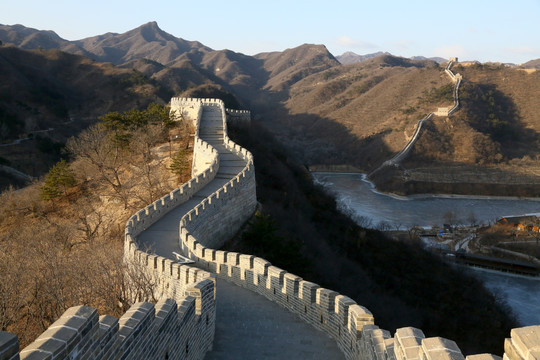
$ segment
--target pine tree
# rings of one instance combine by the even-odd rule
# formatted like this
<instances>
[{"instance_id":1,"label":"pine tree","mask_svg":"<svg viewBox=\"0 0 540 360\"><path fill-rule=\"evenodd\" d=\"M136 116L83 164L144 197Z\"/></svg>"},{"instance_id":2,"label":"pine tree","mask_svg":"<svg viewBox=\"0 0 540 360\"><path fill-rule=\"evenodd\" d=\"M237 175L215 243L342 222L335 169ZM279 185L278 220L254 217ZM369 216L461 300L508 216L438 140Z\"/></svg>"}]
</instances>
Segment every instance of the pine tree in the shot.
<instances>
[{"instance_id":1,"label":"pine tree","mask_svg":"<svg viewBox=\"0 0 540 360\"><path fill-rule=\"evenodd\" d=\"M188 156L188 150L182 149L176 153L172 159L172 162L169 168L172 172L180 178L189 171L189 167L190 163Z\"/></svg>"},{"instance_id":2,"label":"pine tree","mask_svg":"<svg viewBox=\"0 0 540 360\"><path fill-rule=\"evenodd\" d=\"M50 200L67 194L67 189L76 185L75 173L70 169L69 164L64 160L62 160L54 165L46 176L43 186L41 188L40 196L42 200Z\"/></svg>"}]
</instances>

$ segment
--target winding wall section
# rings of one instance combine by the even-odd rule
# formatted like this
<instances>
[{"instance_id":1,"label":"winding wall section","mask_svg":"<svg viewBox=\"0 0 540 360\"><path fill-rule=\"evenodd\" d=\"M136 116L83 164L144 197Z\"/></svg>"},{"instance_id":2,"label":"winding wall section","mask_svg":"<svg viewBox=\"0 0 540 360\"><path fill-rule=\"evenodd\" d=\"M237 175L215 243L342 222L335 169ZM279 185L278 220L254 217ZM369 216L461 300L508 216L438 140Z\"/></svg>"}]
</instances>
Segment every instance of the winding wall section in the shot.
<instances>
[{"instance_id":1,"label":"winding wall section","mask_svg":"<svg viewBox=\"0 0 540 360\"><path fill-rule=\"evenodd\" d=\"M171 108L187 116L193 116L197 126L193 167L194 178L184 185L133 215L126 225L125 244L125 260L135 271L154 280L153 297L162 299L155 305L145 302L136 303L120 320L106 316L99 317L94 309L83 306L71 308L33 343L19 353L17 336L0 331L0 359L73 359L108 358L141 359L156 358L201 359L212 346L215 322L214 275L262 295L299 316L303 320L334 338L347 359L378 360L465 359L455 342L440 337L426 338L421 330L409 327L398 329L393 338L389 332L378 328L371 313L351 299L274 266L264 259L249 255L215 250L234 234L255 208L255 179L252 154L229 140L226 130L226 111L222 101L172 98ZM174 245L196 263L197 267L182 265L165 256L149 254L141 250L142 243L138 239L145 230L168 213L182 208L178 234L172 237ZM511 330L511 337L505 341L505 359L540 359L540 325ZM206 110L210 122L222 122L221 132L212 132L212 127L199 127L199 121ZM484 354L467 357L472 360L499 358L492 355ZM134 292L132 296L134 300L146 300L148 294ZM160 244L168 235L155 240ZM224 166L228 161L236 162L229 166ZM278 352L280 344L274 344ZM236 159L227 159L232 154Z\"/></svg>"},{"instance_id":2,"label":"winding wall section","mask_svg":"<svg viewBox=\"0 0 540 360\"><path fill-rule=\"evenodd\" d=\"M409 153L419 137L421 132L422 126L434 116L449 116L457 110L459 106L459 89L462 79L462 74L454 74L451 70L452 65L457 62L457 58L451 58L446 67L445 66L445 71L454 83L455 84L453 93L454 105L450 108L438 108L438 110L427 115L417 123L414 134L401 151L400 151L390 159L386 161L368 175L373 175L384 167L389 166L398 166Z\"/></svg>"}]
</instances>

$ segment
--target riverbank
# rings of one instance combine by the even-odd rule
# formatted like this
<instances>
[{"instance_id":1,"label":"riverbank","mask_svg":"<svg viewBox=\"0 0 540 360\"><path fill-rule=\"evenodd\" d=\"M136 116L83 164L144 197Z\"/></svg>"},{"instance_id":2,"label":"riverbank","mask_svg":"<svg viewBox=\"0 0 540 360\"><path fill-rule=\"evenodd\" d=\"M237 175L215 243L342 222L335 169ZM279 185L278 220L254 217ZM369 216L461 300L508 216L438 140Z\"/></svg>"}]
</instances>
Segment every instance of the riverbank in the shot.
<instances>
[{"instance_id":1,"label":"riverbank","mask_svg":"<svg viewBox=\"0 0 540 360\"><path fill-rule=\"evenodd\" d=\"M317 164L313 165L309 165L308 167L308 171L313 172L322 172L343 173L362 173L364 172L360 169L354 166L346 164L330 165L320 164Z\"/></svg>"},{"instance_id":2,"label":"riverbank","mask_svg":"<svg viewBox=\"0 0 540 360\"><path fill-rule=\"evenodd\" d=\"M396 192L380 190L377 186L376 183L369 179L367 174L360 169L354 167L349 165L315 165L307 167L311 174L341 174L345 175L350 174L358 174L362 175L362 180L370 185L375 193L401 200L405 200L429 198L444 198L467 199L501 200L519 200L540 201L540 195L536 197L520 196L509 196L493 195L471 194L447 193L420 193L404 194Z\"/></svg>"},{"instance_id":3,"label":"riverbank","mask_svg":"<svg viewBox=\"0 0 540 360\"><path fill-rule=\"evenodd\" d=\"M380 224L385 227L406 229L415 226L426 227L439 226L451 222L459 224L492 224L501 217L506 216L540 213L540 198L527 199L515 197L508 197L476 195L419 194L406 196L384 193L375 188L374 184L367 180L365 174L355 173L327 173L310 173L315 181L321 185L336 198L340 209L353 217L357 222L364 226L378 228Z\"/></svg>"},{"instance_id":4,"label":"riverbank","mask_svg":"<svg viewBox=\"0 0 540 360\"><path fill-rule=\"evenodd\" d=\"M440 164L428 167L409 167L405 168L385 167L374 174L370 174L370 179L380 191L387 193L394 193L399 195L408 196L416 194L443 194L508 197L517 198L540 198L540 176L537 176L535 171L526 171L529 169L516 166L505 166L497 167L443 164Z\"/></svg>"},{"instance_id":5,"label":"riverbank","mask_svg":"<svg viewBox=\"0 0 540 360\"><path fill-rule=\"evenodd\" d=\"M540 324L540 303L538 299L540 296L540 282L538 278L525 277L512 274L502 274L498 272L486 269L468 267L463 270L474 276L483 282L486 287L502 301L503 301L513 310L517 317L520 326L536 325Z\"/></svg>"}]
</instances>

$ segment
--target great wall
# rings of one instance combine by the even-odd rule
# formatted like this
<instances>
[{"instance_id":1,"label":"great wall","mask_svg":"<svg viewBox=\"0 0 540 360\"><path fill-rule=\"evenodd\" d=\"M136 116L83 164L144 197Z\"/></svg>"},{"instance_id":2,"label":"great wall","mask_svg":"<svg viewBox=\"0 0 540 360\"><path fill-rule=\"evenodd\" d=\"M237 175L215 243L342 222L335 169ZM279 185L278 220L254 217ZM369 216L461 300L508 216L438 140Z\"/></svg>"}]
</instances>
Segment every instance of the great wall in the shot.
<instances>
[{"instance_id":1,"label":"great wall","mask_svg":"<svg viewBox=\"0 0 540 360\"><path fill-rule=\"evenodd\" d=\"M172 98L171 111L193 120L196 126L192 180L139 211L130 218L125 229L124 258L127 264L155 281L152 297L160 300L154 305L148 302L148 294L132 294L134 305L119 319L106 315L98 316L96 309L84 306L70 308L29 346L20 350L16 335L0 331L0 360L16 359L203 359L213 346L216 320L216 280L224 280L262 295L334 339L345 358L366 360L465 359L455 342L439 337L426 338L421 330L410 327L398 329L394 335L378 327L371 312L347 297L314 284L274 266L264 259L251 255L218 250L220 246L238 231L256 209L255 176L252 154L228 139L226 121L249 122L249 112L227 111L221 100ZM540 326L530 326L512 330L505 342L503 359L540 359ZM467 355L468 360L501 359L494 354ZM278 355L282 344L274 344L274 350ZM174 230L162 225L174 221ZM152 246L153 253L144 252L145 246ZM171 248L181 252L176 260Z\"/></svg>"},{"instance_id":2,"label":"great wall","mask_svg":"<svg viewBox=\"0 0 540 360\"><path fill-rule=\"evenodd\" d=\"M386 161L368 175L371 176L383 168L389 166L398 166L409 153L419 137L422 129L423 124L430 120L434 116L448 116L454 113L459 108L459 89L462 79L462 74L454 74L451 70L452 66L459 60L455 57L452 57L445 68L445 72L450 78L454 84L454 89L453 93L454 105L451 107L440 107L435 111L428 114L425 117L418 121L414 133L402 150L400 151L390 159Z\"/></svg>"}]
</instances>

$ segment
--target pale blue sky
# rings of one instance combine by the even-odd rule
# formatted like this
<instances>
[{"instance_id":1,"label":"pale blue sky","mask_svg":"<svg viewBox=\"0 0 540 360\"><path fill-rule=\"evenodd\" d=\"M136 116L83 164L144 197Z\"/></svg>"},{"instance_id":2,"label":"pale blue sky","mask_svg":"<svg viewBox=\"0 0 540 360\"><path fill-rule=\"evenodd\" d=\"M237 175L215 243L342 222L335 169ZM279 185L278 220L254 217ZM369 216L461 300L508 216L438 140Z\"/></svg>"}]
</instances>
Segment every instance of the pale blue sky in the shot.
<instances>
[{"instance_id":1,"label":"pale blue sky","mask_svg":"<svg viewBox=\"0 0 540 360\"><path fill-rule=\"evenodd\" d=\"M150 21L157 21L161 29L175 36L188 40L196 40L216 50L225 48L250 55L270 51L280 51L306 43L323 44L336 56L348 50L362 55L384 50L407 58L415 55L448 57L457 56L462 60L495 61L521 63L540 57L540 0L488 1L481 0L425 1L345 1L341 0L311 1L278 0L268 1L233 1L195 0L155 1L152 5L149 1L99 0L88 1L68 0L1 0L0 5L0 24L20 24L42 30L53 30L63 38L74 40L110 32L122 33Z\"/></svg>"}]
</instances>

